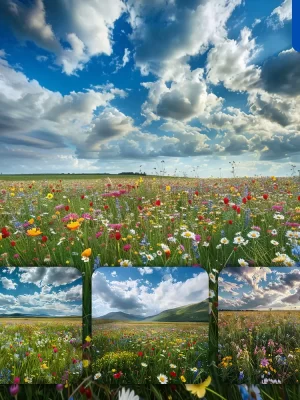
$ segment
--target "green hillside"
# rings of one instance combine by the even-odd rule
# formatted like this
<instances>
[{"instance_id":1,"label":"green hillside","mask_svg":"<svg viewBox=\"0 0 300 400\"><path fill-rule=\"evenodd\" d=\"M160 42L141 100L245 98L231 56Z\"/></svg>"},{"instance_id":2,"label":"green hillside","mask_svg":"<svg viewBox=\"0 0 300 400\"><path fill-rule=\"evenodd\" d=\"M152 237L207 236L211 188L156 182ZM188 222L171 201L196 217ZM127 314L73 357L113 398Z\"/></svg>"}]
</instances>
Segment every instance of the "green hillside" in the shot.
<instances>
[{"instance_id":1,"label":"green hillside","mask_svg":"<svg viewBox=\"0 0 300 400\"><path fill-rule=\"evenodd\" d=\"M146 318L142 321L148 322L152 322L150 321L157 322L208 322L209 320L208 299L205 301L186 306L184 306L172 309L166 310L154 316Z\"/></svg>"}]
</instances>

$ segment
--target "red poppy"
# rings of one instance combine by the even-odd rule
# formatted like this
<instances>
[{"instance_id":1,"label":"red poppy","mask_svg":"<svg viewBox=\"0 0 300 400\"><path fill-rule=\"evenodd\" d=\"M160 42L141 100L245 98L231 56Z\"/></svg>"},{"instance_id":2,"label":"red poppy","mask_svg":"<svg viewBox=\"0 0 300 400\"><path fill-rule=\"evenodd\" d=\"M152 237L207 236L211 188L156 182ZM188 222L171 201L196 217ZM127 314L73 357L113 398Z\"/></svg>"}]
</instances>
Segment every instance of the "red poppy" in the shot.
<instances>
[{"instance_id":1,"label":"red poppy","mask_svg":"<svg viewBox=\"0 0 300 400\"><path fill-rule=\"evenodd\" d=\"M83 195L81 195L81 199L84 199L86 197Z\"/></svg>"},{"instance_id":2,"label":"red poppy","mask_svg":"<svg viewBox=\"0 0 300 400\"><path fill-rule=\"evenodd\" d=\"M226 196L223 200L223 201L226 206L229 202L229 200Z\"/></svg>"},{"instance_id":3,"label":"red poppy","mask_svg":"<svg viewBox=\"0 0 300 400\"><path fill-rule=\"evenodd\" d=\"M65 211L69 211L70 207L68 205L66 206L65 207Z\"/></svg>"},{"instance_id":4,"label":"red poppy","mask_svg":"<svg viewBox=\"0 0 300 400\"><path fill-rule=\"evenodd\" d=\"M2 234L2 238L6 238L10 236L10 234L6 228L4 228L6 227L2 228L1 232Z\"/></svg>"},{"instance_id":5,"label":"red poppy","mask_svg":"<svg viewBox=\"0 0 300 400\"><path fill-rule=\"evenodd\" d=\"M142 357L143 356L143 352L141 351L140 351L136 354L138 354L138 356Z\"/></svg>"},{"instance_id":6,"label":"red poppy","mask_svg":"<svg viewBox=\"0 0 300 400\"><path fill-rule=\"evenodd\" d=\"M81 386L79 389L79 391L81 394L85 394L86 390L84 387L85 386Z\"/></svg>"},{"instance_id":7,"label":"red poppy","mask_svg":"<svg viewBox=\"0 0 300 400\"><path fill-rule=\"evenodd\" d=\"M115 238L116 240L120 240L121 239L121 235L120 232L116 232L115 234Z\"/></svg>"},{"instance_id":8,"label":"red poppy","mask_svg":"<svg viewBox=\"0 0 300 400\"><path fill-rule=\"evenodd\" d=\"M155 204L156 206L160 206L161 205L161 201L159 199L157 200L156 200Z\"/></svg>"},{"instance_id":9,"label":"red poppy","mask_svg":"<svg viewBox=\"0 0 300 400\"><path fill-rule=\"evenodd\" d=\"M175 371L171 371L170 374L171 377L176 377L177 375Z\"/></svg>"},{"instance_id":10,"label":"red poppy","mask_svg":"<svg viewBox=\"0 0 300 400\"><path fill-rule=\"evenodd\" d=\"M228 224L232 225L234 223L232 222L234 221L230 220L229 219Z\"/></svg>"},{"instance_id":11,"label":"red poppy","mask_svg":"<svg viewBox=\"0 0 300 400\"><path fill-rule=\"evenodd\" d=\"M93 202L90 202L90 207L93 207Z\"/></svg>"},{"instance_id":12,"label":"red poppy","mask_svg":"<svg viewBox=\"0 0 300 400\"><path fill-rule=\"evenodd\" d=\"M269 194L263 194L263 198L266 200L267 200L269 196L267 195Z\"/></svg>"},{"instance_id":13,"label":"red poppy","mask_svg":"<svg viewBox=\"0 0 300 400\"><path fill-rule=\"evenodd\" d=\"M195 191L195 195L198 196L199 194L199 192L197 191Z\"/></svg>"},{"instance_id":14,"label":"red poppy","mask_svg":"<svg viewBox=\"0 0 300 400\"><path fill-rule=\"evenodd\" d=\"M47 243L48 237L47 236L42 236L41 241L45 243L46 241Z\"/></svg>"},{"instance_id":15,"label":"red poppy","mask_svg":"<svg viewBox=\"0 0 300 400\"><path fill-rule=\"evenodd\" d=\"M92 397L92 393L90 388L86 388L85 390L85 394L87 399L91 399Z\"/></svg>"},{"instance_id":16,"label":"red poppy","mask_svg":"<svg viewBox=\"0 0 300 400\"><path fill-rule=\"evenodd\" d=\"M247 202L247 198L245 196L242 200L242 201L245 205Z\"/></svg>"},{"instance_id":17,"label":"red poppy","mask_svg":"<svg viewBox=\"0 0 300 400\"><path fill-rule=\"evenodd\" d=\"M16 246L16 242L15 241L11 241L11 243L10 243L12 247Z\"/></svg>"}]
</instances>

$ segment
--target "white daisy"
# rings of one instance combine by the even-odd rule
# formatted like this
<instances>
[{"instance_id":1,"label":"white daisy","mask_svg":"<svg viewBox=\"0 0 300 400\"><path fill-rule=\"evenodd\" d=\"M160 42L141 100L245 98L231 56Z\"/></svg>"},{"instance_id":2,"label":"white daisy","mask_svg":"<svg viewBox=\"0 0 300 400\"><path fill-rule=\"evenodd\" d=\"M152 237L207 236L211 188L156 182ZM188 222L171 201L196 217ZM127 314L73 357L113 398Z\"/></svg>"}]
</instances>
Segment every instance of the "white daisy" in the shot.
<instances>
[{"instance_id":1,"label":"white daisy","mask_svg":"<svg viewBox=\"0 0 300 400\"><path fill-rule=\"evenodd\" d=\"M162 374L161 374L157 376L158 381L162 384L166 384L168 383L168 379L166 375Z\"/></svg>"}]
</instances>

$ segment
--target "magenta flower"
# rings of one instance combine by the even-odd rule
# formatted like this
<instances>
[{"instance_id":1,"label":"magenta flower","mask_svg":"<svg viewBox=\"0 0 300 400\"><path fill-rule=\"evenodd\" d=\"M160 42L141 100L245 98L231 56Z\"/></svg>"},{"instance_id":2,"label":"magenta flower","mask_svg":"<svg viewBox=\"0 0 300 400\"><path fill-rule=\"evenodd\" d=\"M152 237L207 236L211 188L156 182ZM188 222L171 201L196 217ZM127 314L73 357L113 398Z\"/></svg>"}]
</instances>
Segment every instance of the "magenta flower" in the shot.
<instances>
[{"instance_id":1,"label":"magenta flower","mask_svg":"<svg viewBox=\"0 0 300 400\"><path fill-rule=\"evenodd\" d=\"M199 243L201 240L201 235L197 234L195 236L196 243L197 241Z\"/></svg>"},{"instance_id":2,"label":"magenta flower","mask_svg":"<svg viewBox=\"0 0 300 400\"><path fill-rule=\"evenodd\" d=\"M130 244L126 244L125 246L124 244L123 250L125 251L129 251L131 249L131 245Z\"/></svg>"}]
</instances>

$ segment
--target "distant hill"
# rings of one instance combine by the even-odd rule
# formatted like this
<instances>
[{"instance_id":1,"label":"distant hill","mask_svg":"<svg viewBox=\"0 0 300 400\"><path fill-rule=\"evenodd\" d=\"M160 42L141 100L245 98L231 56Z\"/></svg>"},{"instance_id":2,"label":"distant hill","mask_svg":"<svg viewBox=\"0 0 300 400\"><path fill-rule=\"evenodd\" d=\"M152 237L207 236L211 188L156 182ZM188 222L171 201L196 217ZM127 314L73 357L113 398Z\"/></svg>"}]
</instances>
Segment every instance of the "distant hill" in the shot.
<instances>
[{"instance_id":1,"label":"distant hill","mask_svg":"<svg viewBox=\"0 0 300 400\"><path fill-rule=\"evenodd\" d=\"M96 318L97 319L111 320L126 321L140 321L144 319L142 316L135 315L129 314L122 312L111 312L107 314Z\"/></svg>"},{"instance_id":2,"label":"distant hill","mask_svg":"<svg viewBox=\"0 0 300 400\"><path fill-rule=\"evenodd\" d=\"M176 308L172 309L166 310L158 314L144 319L145 322L149 321L158 322L208 322L209 320L208 303L208 299L202 302Z\"/></svg>"},{"instance_id":3,"label":"distant hill","mask_svg":"<svg viewBox=\"0 0 300 400\"><path fill-rule=\"evenodd\" d=\"M122 321L153 322L209 322L208 299L202 302L167 310L160 313L146 318L141 316L137 315L128 314L123 312L112 312L102 316L96 318L96 319Z\"/></svg>"}]
</instances>

